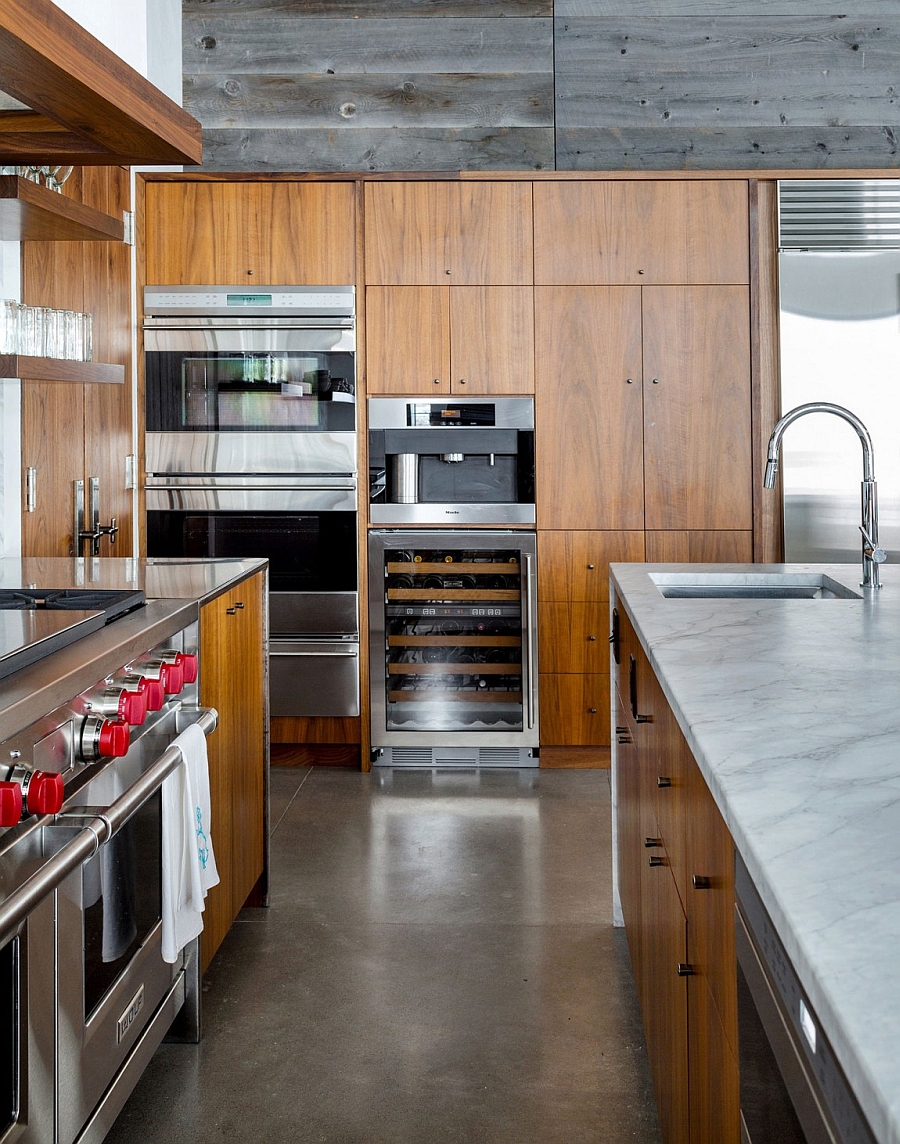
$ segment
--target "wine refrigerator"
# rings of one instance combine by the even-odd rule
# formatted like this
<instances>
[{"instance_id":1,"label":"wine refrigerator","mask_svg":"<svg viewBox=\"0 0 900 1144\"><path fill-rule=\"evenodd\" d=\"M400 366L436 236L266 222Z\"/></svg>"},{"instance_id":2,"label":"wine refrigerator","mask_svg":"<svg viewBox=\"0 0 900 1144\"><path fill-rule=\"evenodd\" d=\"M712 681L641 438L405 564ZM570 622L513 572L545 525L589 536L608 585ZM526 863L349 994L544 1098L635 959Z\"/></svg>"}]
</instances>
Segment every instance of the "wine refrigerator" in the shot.
<instances>
[{"instance_id":1,"label":"wine refrigerator","mask_svg":"<svg viewBox=\"0 0 900 1144\"><path fill-rule=\"evenodd\" d=\"M536 590L536 540L533 532L514 530L377 530L369 533L369 613L372 763L380 767L523 767L539 765L538 736Z\"/></svg>"}]
</instances>

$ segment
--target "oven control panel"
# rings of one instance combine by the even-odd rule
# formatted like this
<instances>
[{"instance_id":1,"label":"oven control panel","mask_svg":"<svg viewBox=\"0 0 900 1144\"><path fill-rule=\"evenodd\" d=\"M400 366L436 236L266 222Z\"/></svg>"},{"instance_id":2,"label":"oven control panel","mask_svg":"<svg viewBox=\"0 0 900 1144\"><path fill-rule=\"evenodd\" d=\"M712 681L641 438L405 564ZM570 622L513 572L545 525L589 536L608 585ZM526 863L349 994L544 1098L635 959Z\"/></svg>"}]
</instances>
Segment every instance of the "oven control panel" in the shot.
<instances>
[{"instance_id":1,"label":"oven control panel","mask_svg":"<svg viewBox=\"0 0 900 1144\"><path fill-rule=\"evenodd\" d=\"M141 737L158 735L163 724L174 719L177 708L197 705L199 668L195 625L164 644L151 648L0 746L0 829L12 827L29 816L59 813L70 789L79 789L91 776L97 765L140 754Z\"/></svg>"}]
</instances>

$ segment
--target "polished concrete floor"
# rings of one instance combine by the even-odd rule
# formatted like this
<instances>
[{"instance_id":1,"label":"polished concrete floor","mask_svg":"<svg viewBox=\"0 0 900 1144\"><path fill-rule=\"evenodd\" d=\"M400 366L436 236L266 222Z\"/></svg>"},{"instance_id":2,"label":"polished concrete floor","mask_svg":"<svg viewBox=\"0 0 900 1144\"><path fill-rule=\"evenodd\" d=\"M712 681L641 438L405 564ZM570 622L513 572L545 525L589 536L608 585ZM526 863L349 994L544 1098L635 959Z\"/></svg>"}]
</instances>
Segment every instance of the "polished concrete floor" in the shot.
<instances>
[{"instance_id":1,"label":"polished concrete floor","mask_svg":"<svg viewBox=\"0 0 900 1144\"><path fill-rule=\"evenodd\" d=\"M243 911L209 970L204 989L204 1038L200 1046L162 1045L107 1139L108 1144L244 1141L351 1144L436 1144L477 1141L503 1144L660 1143L642 1035L623 937L611 927L608 772L602 771L386 772L369 775L331 768L277 768L272 771L272 892L270 909Z\"/></svg>"}]
</instances>

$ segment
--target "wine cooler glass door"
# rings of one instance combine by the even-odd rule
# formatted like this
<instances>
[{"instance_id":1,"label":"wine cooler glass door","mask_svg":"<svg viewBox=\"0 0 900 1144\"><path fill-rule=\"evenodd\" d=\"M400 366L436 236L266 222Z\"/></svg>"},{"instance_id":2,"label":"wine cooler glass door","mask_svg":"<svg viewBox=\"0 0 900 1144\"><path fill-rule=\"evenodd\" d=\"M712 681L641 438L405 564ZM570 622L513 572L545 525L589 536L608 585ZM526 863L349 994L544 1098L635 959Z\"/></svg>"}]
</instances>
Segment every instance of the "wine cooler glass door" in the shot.
<instances>
[{"instance_id":1,"label":"wine cooler glass door","mask_svg":"<svg viewBox=\"0 0 900 1144\"><path fill-rule=\"evenodd\" d=\"M383 729L390 742L449 742L502 742L511 744L535 733L536 709L532 692L534 637L530 630L533 568L530 534L488 534L473 541L470 534L407 533L380 534L377 584L382 594L384 674L379 683L378 707L383 711Z\"/></svg>"}]
</instances>

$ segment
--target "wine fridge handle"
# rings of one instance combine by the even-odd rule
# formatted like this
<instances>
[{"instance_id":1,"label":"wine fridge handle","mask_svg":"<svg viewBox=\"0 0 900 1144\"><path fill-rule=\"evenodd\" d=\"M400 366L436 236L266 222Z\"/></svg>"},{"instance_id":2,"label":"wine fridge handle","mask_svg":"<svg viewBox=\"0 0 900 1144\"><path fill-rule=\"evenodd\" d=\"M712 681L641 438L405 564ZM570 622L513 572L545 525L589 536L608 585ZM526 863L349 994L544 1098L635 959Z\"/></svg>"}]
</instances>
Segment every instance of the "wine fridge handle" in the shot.
<instances>
[{"instance_id":1,"label":"wine fridge handle","mask_svg":"<svg viewBox=\"0 0 900 1144\"><path fill-rule=\"evenodd\" d=\"M536 706L535 695L536 672L535 651L537 641L534 626L533 585L533 559L531 553L524 553L524 585L525 627L527 634L527 652L526 661L528 677L526 691L527 706L526 710L527 726L530 730L534 727Z\"/></svg>"}]
</instances>

